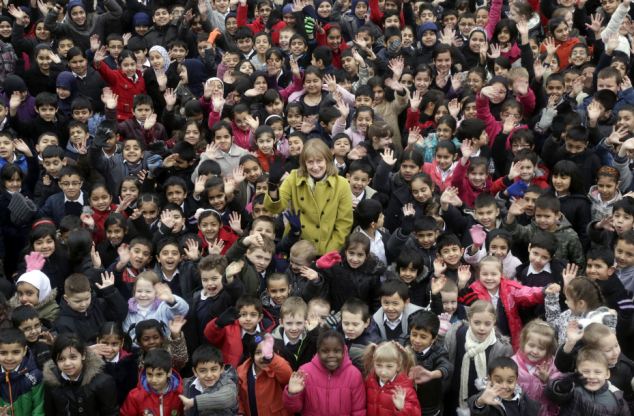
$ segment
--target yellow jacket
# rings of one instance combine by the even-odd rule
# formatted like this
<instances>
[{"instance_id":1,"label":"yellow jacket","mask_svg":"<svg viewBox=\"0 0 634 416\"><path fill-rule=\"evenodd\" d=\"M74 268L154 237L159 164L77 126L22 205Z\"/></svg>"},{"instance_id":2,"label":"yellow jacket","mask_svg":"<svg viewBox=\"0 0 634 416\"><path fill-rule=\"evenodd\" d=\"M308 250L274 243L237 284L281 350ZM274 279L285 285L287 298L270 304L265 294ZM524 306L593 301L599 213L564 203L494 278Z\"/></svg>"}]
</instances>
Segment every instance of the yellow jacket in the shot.
<instances>
[{"instance_id":1,"label":"yellow jacket","mask_svg":"<svg viewBox=\"0 0 634 416\"><path fill-rule=\"evenodd\" d=\"M278 193L278 201L273 201L267 193L265 197L264 204L267 209L275 214L279 213L290 207L292 211L300 215L302 231L301 238L313 242L319 254L341 249L352 227L353 221L352 194L347 180L340 176L330 176L323 180L316 183L313 191L307 177L301 177L297 175L297 170L293 170L281 184Z\"/></svg>"}]
</instances>

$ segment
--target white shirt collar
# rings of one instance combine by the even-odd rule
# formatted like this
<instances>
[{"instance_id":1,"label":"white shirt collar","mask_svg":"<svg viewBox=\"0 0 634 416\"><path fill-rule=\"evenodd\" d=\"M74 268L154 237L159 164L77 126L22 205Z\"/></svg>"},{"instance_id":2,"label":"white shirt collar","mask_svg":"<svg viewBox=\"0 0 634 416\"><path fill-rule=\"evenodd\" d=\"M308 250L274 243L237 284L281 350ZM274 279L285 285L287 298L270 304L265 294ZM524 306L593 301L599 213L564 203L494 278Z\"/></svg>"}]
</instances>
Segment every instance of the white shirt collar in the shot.
<instances>
[{"instance_id":1,"label":"white shirt collar","mask_svg":"<svg viewBox=\"0 0 634 416\"><path fill-rule=\"evenodd\" d=\"M65 194L64 195L64 203L69 202L77 202L81 204L83 206L84 204L83 191L80 191L80 193L79 197L75 200L71 200L67 198Z\"/></svg>"},{"instance_id":2,"label":"white shirt collar","mask_svg":"<svg viewBox=\"0 0 634 416\"><path fill-rule=\"evenodd\" d=\"M392 379L387 382L383 382L379 379L378 381L380 386L382 387L386 384L390 382L394 381L395 377L396 379L396 374Z\"/></svg>"},{"instance_id":3,"label":"white shirt collar","mask_svg":"<svg viewBox=\"0 0 634 416\"><path fill-rule=\"evenodd\" d=\"M393 330L397 328L401 323L403 316L402 312L401 315L394 321L390 321L387 316L387 315L384 314L384 324L388 326L389 328Z\"/></svg>"},{"instance_id":4,"label":"white shirt collar","mask_svg":"<svg viewBox=\"0 0 634 416\"><path fill-rule=\"evenodd\" d=\"M282 327L282 332L284 345L288 345L289 343L292 345L296 345L302 341L304 337L304 333L301 334L299 338L295 341L291 341L283 330L283 328Z\"/></svg>"},{"instance_id":5,"label":"white shirt collar","mask_svg":"<svg viewBox=\"0 0 634 416\"><path fill-rule=\"evenodd\" d=\"M541 271L536 271L532 264L529 264L529 267L527 272L527 276L529 276L532 274L538 274L543 272L552 273L550 263L547 263L543 268Z\"/></svg>"},{"instance_id":6,"label":"white shirt collar","mask_svg":"<svg viewBox=\"0 0 634 416\"><path fill-rule=\"evenodd\" d=\"M172 276L170 277L166 276L161 267L161 273L164 281L168 282L172 282L179 274L179 270L180 269L176 268Z\"/></svg>"},{"instance_id":7,"label":"white shirt collar","mask_svg":"<svg viewBox=\"0 0 634 416\"><path fill-rule=\"evenodd\" d=\"M251 334L249 335L254 335L261 332L261 330L259 324L256 327L255 331ZM246 334L248 333L243 329L241 329L241 338L244 337L245 333Z\"/></svg>"},{"instance_id":8,"label":"white shirt collar","mask_svg":"<svg viewBox=\"0 0 634 416\"><path fill-rule=\"evenodd\" d=\"M106 360L106 362L117 363L119 362L120 358L120 354L119 352L110 360Z\"/></svg>"}]
</instances>

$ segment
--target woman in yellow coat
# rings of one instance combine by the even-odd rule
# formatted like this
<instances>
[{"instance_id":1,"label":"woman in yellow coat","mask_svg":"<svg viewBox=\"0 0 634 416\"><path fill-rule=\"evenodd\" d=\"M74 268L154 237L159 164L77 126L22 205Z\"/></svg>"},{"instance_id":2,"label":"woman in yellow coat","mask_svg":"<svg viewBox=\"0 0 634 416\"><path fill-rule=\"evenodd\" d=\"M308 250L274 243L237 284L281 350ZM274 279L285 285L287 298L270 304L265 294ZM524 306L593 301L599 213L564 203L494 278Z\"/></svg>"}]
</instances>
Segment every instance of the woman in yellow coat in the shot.
<instances>
[{"instance_id":1,"label":"woman in yellow coat","mask_svg":"<svg viewBox=\"0 0 634 416\"><path fill-rule=\"evenodd\" d=\"M277 214L289 208L300 216L301 226L301 238L312 242L316 247L319 254L341 249L347 236L351 230L353 222L352 194L347 180L339 175L334 163L331 151L321 139L312 139L305 143L300 158L299 168L291 172L280 185L281 172L273 172L279 169L271 168L269 180L269 191L265 198L264 205L272 213Z\"/></svg>"}]
</instances>

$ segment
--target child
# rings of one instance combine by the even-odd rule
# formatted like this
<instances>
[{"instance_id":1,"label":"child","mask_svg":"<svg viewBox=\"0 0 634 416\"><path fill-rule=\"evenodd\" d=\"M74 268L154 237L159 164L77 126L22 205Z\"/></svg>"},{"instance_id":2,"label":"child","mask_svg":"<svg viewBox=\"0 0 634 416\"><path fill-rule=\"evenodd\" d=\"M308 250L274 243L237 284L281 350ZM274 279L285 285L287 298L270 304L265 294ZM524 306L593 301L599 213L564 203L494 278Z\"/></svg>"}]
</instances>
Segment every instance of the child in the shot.
<instances>
[{"instance_id":1,"label":"child","mask_svg":"<svg viewBox=\"0 0 634 416\"><path fill-rule=\"evenodd\" d=\"M503 274L510 279L514 279L518 268L522 263L511 251L511 245L513 241L512 236L504 230L494 229L486 234L486 248L481 244L478 250L478 245L474 243L471 247L467 247L463 256L466 263L474 266L478 264L487 254L498 258L502 262L503 268ZM471 226L470 233L474 233L471 231L480 227L476 226ZM473 234L471 238L473 242ZM475 250L475 254L471 253Z\"/></svg>"},{"instance_id":2,"label":"child","mask_svg":"<svg viewBox=\"0 0 634 416\"><path fill-rule=\"evenodd\" d=\"M184 380L183 393L180 397L187 415L194 415L201 414L217 416L224 415L228 416L237 413L237 375L235 369L224 364L222 354L218 349L208 345L200 345L194 352L192 356L192 369L195 376Z\"/></svg>"},{"instance_id":3,"label":"child","mask_svg":"<svg viewBox=\"0 0 634 416\"><path fill-rule=\"evenodd\" d=\"M405 283L393 280L382 284L379 291L381 308L376 311L372 318L376 326L382 340L395 340L403 344L408 335L409 316L423 308L409 303L409 289Z\"/></svg>"},{"instance_id":4,"label":"child","mask_svg":"<svg viewBox=\"0 0 634 416\"><path fill-rule=\"evenodd\" d=\"M317 353L309 363L302 366L299 371L292 374L288 384L284 390L283 399L286 410L291 413L300 413L308 415L327 414L364 414L366 407L366 395L362 375L352 364L346 350L343 336L332 330L328 330L320 334L317 343Z\"/></svg>"},{"instance_id":5,"label":"child","mask_svg":"<svg viewBox=\"0 0 634 416\"><path fill-rule=\"evenodd\" d=\"M561 406L560 415L592 414L613 415L626 415L630 413L623 396L623 392L609 383L610 373L607 360L603 352L585 347L579 352L576 362L576 372L554 380L550 381L547 388L547 394L553 402Z\"/></svg>"},{"instance_id":6,"label":"child","mask_svg":"<svg viewBox=\"0 0 634 416\"><path fill-rule=\"evenodd\" d=\"M525 394L529 398L542 404L539 416L558 415L557 407L548 400L544 388L549 380L558 379L561 375L554 365L554 355L557 348L556 334L553 328L542 320L532 320L521 331L520 348L512 358L517 363L518 369L517 383Z\"/></svg>"},{"instance_id":7,"label":"child","mask_svg":"<svg viewBox=\"0 0 634 416\"><path fill-rule=\"evenodd\" d=\"M37 366L34 356L28 348L25 336L19 329L9 328L0 331L0 362L2 378L0 380L0 405L15 415L44 415L44 391L42 381L42 372Z\"/></svg>"},{"instance_id":8,"label":"child","mask_svg":"<svg viewBox=\"0 0 634 416\"><path fill-rule=\"evenodd\" d=\"M389 240L389 236L386 232L382 231L384 216L382 212L382 205L378 200L367 199L359 202L355 210L355 220L358 225L353 232L359 232L367 236L370 240L370 253L376 257L381 262L385 265L389 264L386 254L386 247Z\"/></svg>"},{"instance_id":9,"label":"child","mask_svg":"<svg viewBox=\"0 0 634 416\"><path fill-rule=\"evenodd\" d=\"M514 351L519 348L522 323L519 314L520 308L528 307L544 302L544 293L559 293L560 285L552 284L545 288L524 286L517 282L509 280L503 277L501 263L497 257L487 256L479 263L479 279L468 287L472 292L464 295L459 301L469 305L474 299L478 299L492 302L496 310L498 328L503 335L510 336Z\"/></svg>"},{"instance_id":10,"label":"child","mask_svg":"<svg viewBox=\"0 0 634 416\"><path fill-rule=\"evenodd\" d=\"M133 137L138 139L144 143L146 148L156 142L163 142L167 140L167 136L165 128L162 124L156 121L157 116L154 112L154 108L152 98L146 94L138 94L134 96L132 103L132 111L133 117L117 123L117 130L123 137L128 138Z\"/></svg>"},{"instance_id":11,"label":"child","mask_svg":"<svg viewBox=\"0 0 634 416\"><path fill-rule=\"evenodd\" d=\"M374 189L369 186L374 172L372 168L368 163L361 161L353 161L350 165L346 174L346 179L348 180L352 194L352 198L353 208L356 208L361 201L365 199L371 199L376 192Z\"/></svg>"},{"instance_id":12,"label":"child","mask_svg":"<svg viewBox=\"0 0 634 416\"><path fill-rule=\"evenodd\" d=\"M457 164L456 160L457 156L457 152L456 145L449 141L440 141L436 147L433 160L430 162L425 162L422 171L430 176L438 188L441 192L451 185L455 168Z\"/></svg>"},{"instance_id":13,"label":"child","mask_svg":"<svg viewBox=\"0 0 634 416\"><path fill-rule=\"evenodd\" d=\"M266 290L262 293L261 298L264 308L268 313L269 315L273 316L276 322L280 321L281 310L282 306L289 296L291 291L289 279L287 275L282 273L274 273L269 275L266 281Z\"/></svg>"},{"instance_id":14,"label":"child","mask_svg":"<svg viewBox=\"0 0 634 416\"><path fill-rule=\"evenodd\" d=\"M222 352L226 362L236 368L244 361L243 357L247 349L248 344L258 333L265 332L270 332L272 328L265 328L262 322L263 314L261 301L253 296L244 295L237 300L235 307L230 307L217 318L210 321L206 326L204 330L204 336L211 344L217 346Z\"/></svg>"},{"instance_id":15,"label":"child","mask_svg":"<svg viewBox=\"0 0 634 416\"><path fill-rule=\"evenodd\" d=\"M185 338L182 334L181 330L185 323L185 319L181 316L177 316L167 325L154 319L145 320L137 323L134 329L135 338L140 349L139 367L143 367L143 361L145 354L154 349L159 348L167 349L172 356L172 367L178 369L183 368L187 363L189 358ZM170 332L169 336L164 335L168 328Z\"/></svg>"},{"instance_id":16,"label":"child","mask_svg":"<svg viewBox=\"0 0 634 416\"><path fill-rule=\"evenodd\" d=\"M294 371L311 360L316 351L316 343L317 331L309 331L306 324L307 318L308 306L304 300L298 297L290 297L284 301L281 308L280 319L280 325L277 329L273 331L273 336L279 344L284 345L279 347L279 353L289 364Z\"/></svg>"},{"instance_id":17,"label":"child","mask_svg":"<svg viewBox=\"0 0 634 416\"><path fill-rule=\"evenodd\" d=\"M85 275L77 273L71 275L64 281L64 294L59 316L55 322L54 327L58 333L74 333L84 342L95 343L100 327L107 321L123 321L128 309L125 300L115 286L115 278L113 274L105 272L101 274L101 283L93 283L103 296L93 300L90 281Z\"/></svg>"},{"instance_id":18,"label":"child","mask_svg":"<svg viewBox=\"0 0 634 416\"><path fill-rule=\"evenodd\" d=\"M156 414L183 415L183 404L179 397L183 392L183 382L180 376L172 367L172 357L167 350L158 348L150 351L144 356L144 367L140 375L139 385L129 393L120 411L120 416L141 416L149 413Z\"/></svg>"},{"instance_id":19,"label":"child","mask_svg":"<svg viewBox=\"0 0 634 416\"><path fill-rule=\"evenodd\" d=\"M453 281L445 278L445 283L440 292L442 303L442 313L446 316L448 321L452 324L461 321L467 320L467 308L463 304L458 302L458 296L459 292L458 285Z\"/></svg>"},{"instance_id":20,"label":"child","mask_svg":"<svg viewBox=\"0 0 634 416\"><path fill-rule=\"evenodd\" d=\"M202 243L201 246L203 255L208 254L220 254L224 255L233 244L237 241L238 237L228 225L224 225L221 217L219 213L212 209L207 209L199 208L194 215L197 221L199 231L198 236Z\"/></svg>"},{"instance_id":21,"label":"child","mask_svg":"<svg viewBox=\"0 0 634 416\"><path fill-rule=\"evenodd\" d=\"M189 304L191 304L194 292L200 288L200 280L194 262L198 261L199 256L197 241L192 238L185 240L185 248L181 249L179 242L173 237L166 237L158 241L157 248L157 262L154 271L159 277L159 281L167 284L173 293L182 298Z\"/></svg>"},{"instance_id":22,"label":"child","mask_svg":"<svg viewBox=\"0 0 634 416\"><path fill-rule=\"evenodd\" d=\"M588 197L592 203L591 210L592 221L599 221L611 215L614 203L618 201L622 198L619 186L620 175L618 170L610 166L601 166L597 172L597 183L591 187L588 193Z\"/></svg>"},{"instance_id":23,"label":"child","mask_svg":"<svg viewBox=\"0 0 634 416\"><path fill-rule=\"evenodd\" d=\"M367 376L366 380L367 410L368 415L394 415L399 414L415 416L421 415L421 408L411 379L407 376L414 361L411 353L402 346L393 341L378 344L373 344L368 347L365 356Z\"/></svg>"},{"instance_id":24,"label":"child","mask_svg":"<svg viewBox=\"0 0 634 416\"><path fill-rule=\"evenodd\" d=\"M180 297L173 294L168 284L160 282L158 276L153 272L147 271L141 273L137 276L132 288L133 296L128 302L128 313L123 323L123 329L125 333L129 332L130 327L140 321L151 319L156 319L161 322L167 323L177 315L186 316L190 306Z\"/></svg>"},{"instance_id":25,"label":"child","mask_svg":"<svg viewBox=\"0 0 634 416\"><path fill-rule=\"evenodd\" d=\"M82 189L84 179L77 168L70 166L66 166L60 171L59 184L62 191L49 197L41 207L38 213L39 217L46 217L51 218L57 225L65 215L70 215L80 216L83 207L86 203Z\"/></svg>"},{"instance_id":26,"label":"child","mask_svg":"<svg viewBox=\"0 0 634 416\"><path fill-rule=\"evenodd\" d=\"M118 411L115 381L102 371L103 362L92 350L87 348L83 341L74 335L61 334L56 339L52 349L52 360L47 362L43 371L44 385L44 398L45 414L81 413L81 408L86 414L105 415L116 415Z\"/></svg>"},{"instance_id":27,"label":"child","mask_svg":"<svg viewBox=\"0 0 634 416\"><path fill-rule=\"evenodd\" d=\"M120 324L113 322L105 322L100 329L94 349L102 358L105 362L104 372L112 377L115 381L117 388L117 403L120 407L124 402L130 391L136 387L138 380L138 354L129 352L124 348L125 336Z\"/></svg>"},{"instance_id":28,"label":"child","mask_svg":"<svg viewBox=\"0 0 634 416\"><path fill-rule=\"evenodd\" d=\"M518 384L518 365L511 359L507 357L499 357L489 363L488 370L488 376L486 387L482 393L472 396L469 400L469 409L472 415L490 415L502 412L506 414L515 414L523 416L536 415L540 410L540 403L531 398L522 390Z\"/></svg>"},{"instance_id":29,"label":"child","mask_svg":"<svg viewBox=\"0 0 634 416\"><path fill-rule=\"evenodd\" d=\"M37 312L32 306L23 305L14 309L11 314L11 319L13 326L23 332L30 352L34 359L40 371L46 362L51 359L51 352L50 350L53 339L47 328L43 327Z\"/></svg>"},{"instance_id":30,"label":"child","mask_svg":"<svg viewBox=\"0 0 634 416\"><path fill-rule=\"evenodd\" d=\"M462 142L461 149L462 156L455 168L451 184L458 188L458 195L467 207L473 207L476 197L483 192L489 192L492 182L488 175L486 159L477 157L470 159L475 150L471 140L466 140Z\"/></svg>"},{"instance_id":31,"label":"child","mask_svg":"<svg viewBox=\"0 0 634 416\"><path fill-rule=\"evenodd\" d=\"M445 336L445 345L447 349L450 362L454 364L454 376L449 391L447 409L454 409L458 408L465 409L467 405L467 399L477 393L475 379L484 379L487 374L487 362L493 362L496 358L512 356L512 348L507 338L496 334L496 309L490 302L479 300L472 304L469 310L467 323L459 322L453 325Z\"/></svg>"},{"instance_id":32,"label":"child","mask_svg":"<svg viewBox=\"0 0 634 416\"><path fill-rule=\"evenodd\" d=\"M31 306L37 310L39 318L44 321L50 327L57 318L59 314L59 307L56 301L57 293L57 288L51 288L51 282L46 275L39 270L32 270L21 275L16 282L16 294L10 299L9 304L14 308L23 305ZM33 252L28 256L44 259L39 253Z\"/></svg>"},{"instance_id":33,"label":"child","mask_svg":"<svg viewBox=\"0 0 634 416\"><path fill-rule=\"evenodd\" d=\"M142 237L137 237L131 240L129 244L122 244L118 249L118 260L107 269L112 271L117 278L116 285L121 294L127 299L132 298L132 286L135 281L138 274L144 271L152 259L152 243L148 240ZM150 205L143 203L142 197L142 205ZM149 219L145 218L146 222Z\"/></svg>"},{"instance_id":34,"label":"child","mask_svg":"<svg viewBox=\"0 0 634 416\"><path fill-rule=\"evenodd\" d=\"M443 386L451 379L453 372L453 364L448 359L447 352L442 343L436 340L439 334L440 322L437 316L432 312L423 310L415 313L410 318L410 327L409 344L415 355L415 365L410 372L413 377L419 402L422 410L421 415L428 416L439 414L442 407Z\"/></svg>"},{"instance_id":35,"label":"child","mask_svg":"<svg viewBox=\"0 0 634 416\"><path fill-rule=\"evenodd\" d=\"M252 338L249 344L249 358L237 369L239 380L239 403L240 413L246 416L255 415L273 414L286 415L282 399L284 388L288 383L292 372L290 365L280 355L273 352L274 340L270 334L258 335Z\"/></svg>"},{"instance_id":36,"label":"child","mask_svg":"<svg viewBox=\"0 0 634 416\"><path fill-rule=\"evenodd\" d=\"M242 281L245 287L245 293L251 296L258 296L264 292L267 270L271 264L271 261L275 252L275 245L272 239L259 233L254 233L244 238L239 244L234 244L231 251L226 254L229 261L238 261L242 264L238 276ZM246 246L246 254L243 256L239 255L244 252L244 246Z\"/></svg>"},{"instance_id":37,"label":"child","mask_svg":"<svg viewBox=\"0 0 634 416\"><path fill-rule=\"evenodd\" d=\"M270 164L274 161L275 157L279 155L276 149L276 139L273 130L270 126L258 126L254 132L257 158L264 172L268 173Z\"/></svg>"}]
</instances>

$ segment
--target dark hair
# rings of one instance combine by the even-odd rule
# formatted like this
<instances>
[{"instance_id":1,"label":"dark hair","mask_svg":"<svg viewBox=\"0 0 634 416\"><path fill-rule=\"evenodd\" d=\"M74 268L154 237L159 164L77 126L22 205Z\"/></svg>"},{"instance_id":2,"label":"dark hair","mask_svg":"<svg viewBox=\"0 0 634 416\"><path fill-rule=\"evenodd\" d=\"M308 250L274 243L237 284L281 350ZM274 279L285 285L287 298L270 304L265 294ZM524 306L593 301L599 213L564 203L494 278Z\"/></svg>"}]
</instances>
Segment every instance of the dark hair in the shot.
<instances>
[{"instance_id":1,"label":"dark hair","mask_svg":"<svg viewBox=\"0 0 634 416\"><path fill-rule=\"evenodd\" d=\"M494 196L488 193L482 192L476 198L474 202L474 207L476 210L482 208L493 206L497 208L498 207L497 202Z\"/></svg>"},{"instance_id":2,"label":"dark hair","mask_svg":"<svg viewBox=\"0 0 634 416\"><path fill-rule=\"evenodd\" d=\"M533 236L530 240L530 244L531 248L540 248L546 250L552 258L557 250L557 240L553 233L537 232Z\"/></svg>"},{"instance_id":3,"label":"dark hair","mask_svg":"<svg viewBox=\"0 0 634 416\"><path fill-rule=\"evenodd\" d=\"M204 344L197 347L194 351L192 355L192 365L193 369L196 369L197 365L203 363L218 363L221 367L224 363L222 352L217 348L208 344Z\"/></svg>"},{"instance_id":4,"label":"dark hair","mask_svg":"<svg viewBox=\"0 0 634 416\"><path fill-rule=\"evenodd\" d=\"M85 258L90 258L91 249L93 245L92 234L85 228L76 228L69 231L66 243L69 256L68 261L71 266L79 266Z\"/></svg>"},{"instance_id":5,"label":"dark hair","mask_svg":"<svg viewBox=\"0 0 634 416\"><path fill-rule=\"evenodd\" d=\"M371 165L365 161L361 160L356 160L352 162L351 163L348 169L348 174L352 174L357 171L360 171L365 173L371 178L373 177L374 171Z\"/></svg>"},{"instance_id":6,"label":"dark hair","mask_svg":"<svg viewBox=\"0 0 634 416\"><path fill-rule=\"evenodd\" d=\"M58 107L57 102L57 97L55 94L47 92L40 92L35 98L35 108L38 109L43 106L51 106L56 108Z\"/></svg>"},{"instance_id":7,"label":"dark hair","mask_svg":"<svg viewBox=\"0 0 634 416\"><path fill-rule=\"evenodd\" d=\"M531 150L527 149L522 149L514 156L513 161L513 162L517 162L527 160L531 162L534 166L536 166L538 161L538 157L536 153Z\"/></svg>"},{"instance_id":8,"label":"dark hair","mask_svg":"<svg viewBox=\"0 0 634 416\"><path fill-rule=\"evenodd\" d=\"M414 232L427 231L438 231L438 224L434 218L429 216L424 216L419 218L415 219L414 226Z\"/></svg>"},{"instance_id":9,"label":"dark hair","mask_svg":"<svg viewBox=\"0 0 634 416\"><path fill-rule=\"evenodd\" d=\"M629 244L634 245L634 231L630 230L629 230L618 236L617 237L616 241L618 244L618 241L623 241L627 244Z\"/></svg>"},{"instance_id":10,"label":"dark hair","mask_svg":"<svg viewBox=\"0 0 634 416\"><path fill-rule=\"evenodd\" d=\"M546 194L541 196L536 200L535 205L535 209L549 210L557 214L561 212L561 207L559 199L553 195Z\"/></svg>"},{"instance_id":11,"label":"dark hair","mask_svg":"<svg viewBox=\"0 0 634 416\"><path fill-rule=\"evenodd\" d=\"M379 220L380 216L382 212L383 208L380 202L376 200L370 199L364 199L359 203L354 211L354 215L356 223L363 229L367 228L373 223Z\"/></svg>"},{"instance_id":12,"label":"dark hair","mask_svg":"<svg viewBox=\"0 0 634 416\"><path fill-rule=\"evenodd\" d=\"M150 369L161 369L166 372L170 372L172 368L172 357L170 353L166 350L162 348L156 348L147 352L144 357L143 364L145 370Z\"/></svg>"},{"instance_id":13,"label":"dark hair","mask_svg":"<svg viewBox=\"0 0 634 416\"><path fill-rule=\"evenodd\" d=\"M235 307L239 311L244 307L253 306L260 315L264 314L263 313L263 308L262 303L260 299L254 296L248 295L244 295L237 299Z\"/></svg>"},{"instance_id":14,"label":"dark hair","mask_svg":"<svg viewBox=\"0 0 634 416\"><path fill-rule=\"evenodd\" d=\"M11 314L11 320L13 327L17 328L25 321L32 319L40 319L38 312L35 308L29 305L20 305L13 310Z\"/></svg>"},{"instance_id":15,"label":"dark hair","mask_svg":"<svg viewBox=\"0 0 634 416\"><path fill-rule=\"evenodd\" d=\"M480 137L486 126L483 120L477 119L467 119L462 122L456 133L457 138L461 141L474 139L478 139Z\"/></svg>"},{"instance_id":16,"label":"dark hair","mask_svg":"<svg viewBox=\"0 0 634 416\"><path fill-rule=\"evenodd\" d=\"M78 351L82 355L86 354L86 345L83 340L76 335L71 333L62 333L56 338L51 351L51 356L56 363L59 357L64 350L68 348L72 348Z\"/></svg>"},{"instance_id":17,"label":"dark hair","mask_svg":"<svg viewBox=\"0 0 634 416\"><path fill-rule=\"evenodd\" d=\"M324 341L327 339L332 338L336 339L342 346L345 346L345 342L344 338L342 334L332 329L328 328L329 329L322 330L319 334L317 338L317 349L319 349Z\"/></svg>"},{"instance_id":18,"label":"dark hair","mask_svg":"<svg viewBox=\"0 0 634 416\"><path fill-rule=\"evenodd\" d=\"M414 329L421 330L425 331L431 334L433 338L437 337L440 326L440 321L437 315L431 311L425 310L420 310L409 316L408 321L408 327L410 331Z\"/></svg>"},{"instance_id":19,"label":"dark hair","mask_svg":"<svg viewBox=\"0 0 634 416\"><path fill-rule=\"evenodd\" d=\"M4 181L11 180L15 174L18 174L20 179L23 181L24 179L24 174L20 168L12 163L8 163L1 169L0 174L0 178L1 182L0 185L0 189L5 189Z\"/></svg>"},{"instance_id":20,"label":"dark hair","mask_svg":"<svg viewBox=\"0 0 634 416\"><path fill-rule=\"evenodd\" d=\"M332 64L333 57L333 53L329 46L325 45L320 45L313 50L312 54L316 62L318 60L321 60L325 68ZM306 69L310 68L310 66Z\"/></svg>"},{"instance_id":21,"label":"dark hair","mask_svg":"<svg viewBox=\"0 0 634 416\"><path fill-rule=\"evenodd\" d=\"M634 201L631 197L625 197L620 200L614 203L612 211L613 213L617 211L617 210L621 210L626 214L631 215L629 216L634 216Z\"/></svg>"},{"instance_id":22,"label":"dark hair","mask_svg":"<svg viewBox=\"0 0 634 416\"><path fill-rule=\"evenodd\" d=\"M117 60L120 65L123 61L123 60L128 58L136 61L135 55L134 54L131 50L125 49L123 49L119 56Z\"/></svg>"},{"instance_id":23,"label":"dark hair","mask_svg":"<svg viewBox=\"0 0 634 416\"><path fill-rule=\"evenodd\" d=\"M396 269L397 273L401 268L407 267L411 264L413 268L417 270L419 274L424 270L425 266L423 258L414 248L403 247L396 259Z\"/></svg>"},{"instance_id":24,"label":"dark hair","mask_svg":"<svg viewBox=\"0 0 634 416\"><path fill-rule=\"evenodd\" d=\"M614 255L613 251L605 247L594 247L596 248L591 248L588 252L586 256L586 261L591 259L603 261L608 267L613 267L615 262Z\"/></svg>"},{"instance_id":25,"label":"dark hair","mask_svg":"<svg viewBox=\"0 0 634 416\"><path fill-rule=\"evenodd\" d=\"M589 132L588 128L580 125L574 126L569 128L566 133L566 139L568 139L577 142L588 143L589 139Z\"/></svg>"},{"instance_id":26,"label":"dark hair","mask_svg":"<svg viewBox=\"0 0 634 416\"><path fill-rule=\"evenodd\" d=\"M513 370L517 377L518 371L518 366L516 362L510 357L501 356L491 360L488 366L488 375L491 376L494 371L499 368L508 368Z\"/></svg>"},{"instance_id":27,"label":"dark hair","mask_svg":"<svg viewBox=\"0 0 634 416\"><path fill-rule=\"evenodd\" d=\"M407 301L410 298L408 285L403 282L399 280L388 280L382 284L379 290L379 297L387 296L386 297L392 296L395 294L399 296L403 301Z\"/></svg>"},{"instance_id":28,"label":"dark hair","mask_svg":"<svg viewBox=\"0 0 634 416\"><path fill-rule=\"evenodd\" d=\"M341 307L341 312L346 311L353 314L361 314L362 319L365 323L370 319L370 315L369 308L367 303L357 298L353 297L346 300L344 304Z\"/></svg>"},{"instance_id":29,"label":"dark hair","mask_svg":"<svg viewBox=\"0 0 634 416\"><path fill-rule=\"evenodd\" d=\"M369 238L364 233L360 232L353 232L347 236L345 242L343 250L344 251L348 249L354 245L361 245L366 255L370 254L370 247L371 243Z\"/></svg>"},{"instance_id":30,"label":"dark hair","mask_svg":"<svg viewBox=\"0 0 634 416\"><path fill-rule=\"evenodd\" d=\"M143 335L144 332L152 329L156 329L159 334L160 334L162 338L165 338L165 331L164 333L165 324L155 319L148 319L139 322L129 329L134 328L135 339L139 340Z\"/></svg>"},{"instance_id":31,"label":"dark hair","mask_svg":"<svg viewBox=\"0 0 634 416\"><path fill-rule=\"evenodd\" d=\"M437 241L437 251L440 252L443 248L451 246L457 246L462 247L460 240L455 234L451 233L444 233L440 235Z\"/></svg>"},{"instance_id":32,"label":"dark hair","mask_svg":"<svg viewBox=\"0 0 634 416\"><path fill-rule=\"evenodd\" d=\"M27 346L27 341L23 332L16 328L5 328L0 330L0 345L5 344L18 344L23 347L23 348Z\"/></svg>"},{"instance_id":33,"label":"dark hair","mask_svg":"<svg viewBox=\"0 0 634 416\"><path fill-rule=\"evenodd\" d=\"M143 105L148 105L152 110L154 107L153 101L152 99L149 95L142 93L134 96L133 101L133 109L136 109L138 106Z\"/></svg>"},{"instance_id":34,"label":"dark hair","mask_svg":"<svg viewBox=\"0 0 634 416\"><path fill-rule=\"evenodd\" d=\"M584 195L584 183L582 178L579 172L579 168L576 163L569 160L561 160L555 164L551 173L551 183L552 179L555 175L562 176L567 176L571 178L569 190L570 194L577 194Z\"/></svg>"}]
</instances>

